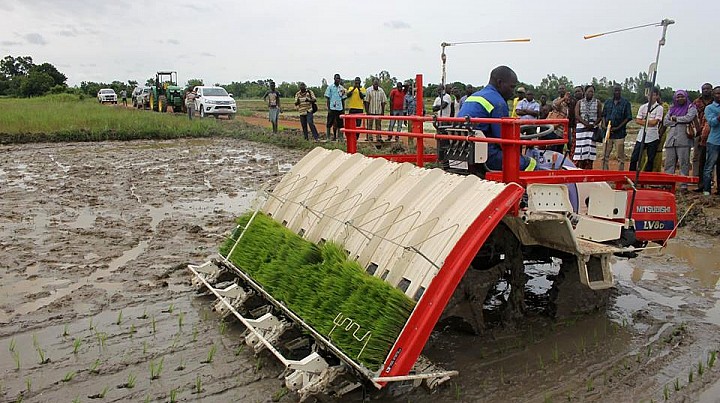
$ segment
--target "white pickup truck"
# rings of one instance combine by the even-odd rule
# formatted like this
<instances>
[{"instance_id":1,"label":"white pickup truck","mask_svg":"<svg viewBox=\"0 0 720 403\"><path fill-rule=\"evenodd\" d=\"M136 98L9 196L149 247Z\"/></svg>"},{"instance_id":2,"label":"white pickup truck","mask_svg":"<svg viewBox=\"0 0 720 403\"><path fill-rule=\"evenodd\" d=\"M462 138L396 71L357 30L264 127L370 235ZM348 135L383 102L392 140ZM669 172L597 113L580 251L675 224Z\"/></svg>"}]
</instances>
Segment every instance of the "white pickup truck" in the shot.
<instances>
[{"instance_id":1,"label":"white pickup truck","mask_svg":"<svg viewBox=\"0 0 720 403\"><path fill-rule=\"evenodd\" d=\"M235 101L230 94L227 93L225 89L221 87L201 86L196 86L194 89L196 93L195 106L196 111L199 111L201 117L205 117L211 115L217 117L221 115L226 115L229 119L233 119L237 112L237 106Z\"/></svg>"},{"instance_id":2,"label":"white pickup truck","mask_svg":"<svg viewBox=\"0 0 720 403\"><path fill-rule=\"evenodd\" d=\"M113 89L102 89L98 92L97 96L98 102L102 104L109 102L115 104L117 104L117 95Z\"/></svg>"}]
</instances>

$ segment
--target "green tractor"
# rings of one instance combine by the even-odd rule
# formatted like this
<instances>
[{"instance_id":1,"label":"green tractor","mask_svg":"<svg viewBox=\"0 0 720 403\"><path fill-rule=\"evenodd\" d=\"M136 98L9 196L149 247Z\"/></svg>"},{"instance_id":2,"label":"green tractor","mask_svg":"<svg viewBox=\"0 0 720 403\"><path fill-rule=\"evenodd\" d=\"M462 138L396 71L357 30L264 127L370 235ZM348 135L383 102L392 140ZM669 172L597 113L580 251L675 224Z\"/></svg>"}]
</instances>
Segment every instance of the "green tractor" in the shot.
<instances>
[{"instance_id":1,"label":"green tractor","mask_svg":"<svg viewBox=\"0 0 720 403\"><path fill-rule=\"evenodd\" d=\"M154 111L166 112L168 105L173 107L174 112L182 111L184 106L183 87L177 85L177 72L161 71L156 73L155 84L150 90L149 99L150 109Z\"/></svg>"}]
</instances>

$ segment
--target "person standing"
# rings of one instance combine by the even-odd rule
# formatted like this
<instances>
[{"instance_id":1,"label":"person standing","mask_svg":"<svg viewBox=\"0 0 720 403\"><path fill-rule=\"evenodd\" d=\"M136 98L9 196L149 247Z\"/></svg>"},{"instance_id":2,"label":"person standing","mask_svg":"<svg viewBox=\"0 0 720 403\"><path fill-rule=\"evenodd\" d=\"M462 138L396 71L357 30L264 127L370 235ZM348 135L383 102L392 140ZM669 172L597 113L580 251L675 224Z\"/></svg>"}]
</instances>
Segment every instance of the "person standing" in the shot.
<instances>
[{"instance_id":1,"label":"person standing","mask_svg":"<svg viewBox=\"0 0 720 403\"><path fill-rule=\"evenodd\" d=\"M414 116L417 110L416 108L416 104L415 91L413 85L408 85L404 99L404 109L407 116ZM421 124L418 122L409 122L408 127L408 132L411 132L414 124Z\"/></svg>"},{"instance_id":2,"label":"person standing","mask_svg":"<svg viewBox=\"0 0 720 403\"><path fill-rule=\"evenodd\" d=\"M384 115L385 110L385 106L387 102L387 97L383 89L379 85L379 80L375 77L373 80L372 86L366 89L365 108L368 115ZM367 127L369 129L373 129L373 121L374 123L374 130L382 130L382 121L378 119L373 120L368 120ZM382 141L382 136L378 134L377 139L378 141ZM368 139L369 141L373 141L373 137L371 134Z\"/></svg>"},{"instance_id":3,"label":"person standing","mask_svg":"<svg viewBox=\"0 0 720 403\"><path fill-rule=\"evenodd\" d=\"M516 115L521 119L526 120L537 120L540 113L540 104L534 100L534 92L530 89L526 94L526 98L521 100L518 104L515 111Z\"/></svg>"},{"instance_id":4,"label":"person standing","mask_svg":"<svg viewBox=\"0 0 720 403\"><path fill-rule=\"evenodd\" d=\"M651 172L654 164L654 160L660 143L659 125L663 118L664 112L663 107L658 102L660 95L659 89L653 88L651 96L651 101L642 105L639 109L635 122L641 127L630 159L630 171L636 171L638 163L641 159L640 147L644 148L647 158L643 170L647 172ZM647 119L647 132L643 137L646 121Z\"/></svg>"},{"instance_id":5,"label":"person standing","mask_svg":"<svg viewBox=\"0 0 720 403\"><path fill-rule=\"evenodd\" d=\"M194 89L187 92L185 98L185 104L189 120L192 120L195 112L195 105L196 93L195 89Z\"/></svg>"},{"instance_id":6,"label":"person standing","mask_svg":"<svg viewBox=\"0 0 720 403\"><path fill-rule=\"evenodd\" d=\"M399 81L394 89L391 90L389 95L391 116L403 116L405 111L404 108L405 92L403 88L403 84ZM389 131L393 131L397 123L397 130L399 133L402 129L403 120L391 120L389 124ZM399 141L399 136L395 136L395 141ZM392 141L392 136L388 137L388 141Z\"/></svg>"},{"instance_id":7,"label":"person standing","mask_svg":"<svg viewBox=\"0 0 720 403\"><path fill-rule=\"evenodd\" d=\"M694 140L694 146L692 160L693 175L699 178L701 182L698 188L701 192L702 186L702 181L704 174L704 166L706 154L705 144L704 144L700 135L702 128L706 123L704 113L705 108L714 101L712 94L713 88L710 83L706 83L701 86L701 95L693 101L698 113L695 123L696 136ZM716 165L718 176L720 179L720 165ZM720 186L718 188L720 191Z\"/></svg>"},{"instance_id":8,"label":"person standing","mask_svg":"<svg viewBox=\"0 0 720 403\"><path fill-rule=\"evenodd\" d=\"M432 108L433 112L436 112L438 117L451 117L451 108L452 100L451 95L444 91L442 87L439 87L437 91L438 96L434 100Z\"/></svg>"},{"instance_id":9,"label":"person standing","mask_svg":"<svg viewBox=\"0 0 720 403\"><path fill-rule=\"evenodd\" d=\"M299 84L299 90L295 95L295 104L298 109L304 139L309 141L308 129L308 125L312 133L314 142L318 142L319 138L318 132L314 122L313 106L317 101L316 97L312 90L308 90L305 83L301 82Z\"/></svg>"},{"instance_id":10,"label":"person standing","mask_svg":"<svg viewBox=\"0 0 720 403\"><path fill-rule=\"evenodd\" d=\"M666 133L667 137L664 144L665 150L665 158L664 169L665 173L674 174L676 165L679 164L681 175L685 176L689 175L690 155L690 149L693 144L694 136L694 131L691 135L689 130L692 130L693 122L697 115L697 110L693 104L689 101L687 92L683 90L677 90L673 97L673 103L664 119L663 124L667 129ZM687 190L687 184L680 184L680 190Z\"/></svg>"},{"instance_id":11,"label":"person standing","mask_svg":"<svg viewBox=\"0 0 720 403\"><path fill-rule=\"evenodd\" d=\"M594 96L595 87L591 85L587 85L584 90L584 97L576 103L575 108L576 129L575 138L575 147L573 159L578 167L582 169L592 169L594 161L596 158L596 145L593 139L593 134L600 124L602 108L601 104Z\"/></svg>"},{"instance_id":12,"label":"person standing","mask_svg":"<svg viewBox=\"0 0 720 403\"><path fill-rule=\"evenodd\" d=\"M330 140L330 128L333 127L333 135L332 140L337 141L338 132L343 124L340 118L341 115L344 111L344 101L346 97L346 90L341 84L341 78L339 74L334 74L334 83L327 87L324 95L326 99L326 104L328 111L326 127L326 140Z\"/></svg>"},{"instance_id":13,"label":"person standing","mask_svg":"<svg viewBox=\"0 0 720 403\"><path fill-rule=\"evenodd\" d=\"M473 85L467 84L465 94L460 98L459 103L458 113L459 115L459 110L463 108L462 107L466 99L470 96L475 92Z\"/></svg>"},{"instance_id":14,"label":"person standing","mask_svg":"<svg viewBox=\"0 0 720 403\"><path fill-rule=\"evenodd\" d=\"M348 110L348 114L363 114L364 110L364 101L366 94L366 90L362 86L360 77L355 77L353 86L349 87L346 93L347 104ZM358 128L362 126L362 119L356 119L356 127ZM359 133L356 133L356 139L359 139Z\"/></svg>"},{"instance_id":15,"label":"person standing","mask_svg":"<svg viewBox=\"0 0 720 403\"><path fill-rule=\"evenodd\" d=\"M276 89L274 81L270 81L270 88L262 98L268 101L269 115L268 114L270 123L271 121L273 133L278 133L278 124L279 114L281 113L280 98L280 93Z\"/></svg>"},{"instance_id":16,"label":"person standing","mask_svg":"<svg viewBox=\"0 0 720 403\"><path fill-rule=\"evenodd\" d=\"M710 195L712 176L712 172L718 161L718 157L720 154L720 86L716 86L713 90L712 94L715 101L705 108L705 118L710 128L710 132L706 140L706 160L703 179L703 193L706 197ZM720 181L720 176L717 180Z\"/></svg>"},{"instance_id":17,"label":"person standing","mask_svg":"<svg viewBox=\"0 0 720 403\"><path fill-rule=\"evenodd\" d=\"M632 118L631 103L621 96L622 87L617 84L613 86L613 98L605 101L603 108L602 123L602 127L607 127L611 124L609 139L605 142L602 159L602 170L609 170L609 161L613 148L617 148L618 170L623 171L625 167L625 160L626 158L624 145L626 134L626 125Z\"/></svg>"},{"instance_id":18,"label":"person standing","mask_svg":"<svg viewBox=\"0 0 720 403\"><path fill-rule=\"evenodd\" d=\"M127 92L124 88L122 91L121 89L120 95L123 105L123 106L127 107Z\"/></svg>"},{"instance_id":19,"label":"person standing","mask_svg":"<svg viewBox=\"0 0 720 403\"><path fill-rule=\"evenodd\" d=\"M511 117L516 118L518 117L516 110L519 103L521 101L525 98L525 89L524 87L520 87L516 89L517 96L513 99L513 101L511 113Z\"/></svg>"},{"instance_id":20,"label":"person standing","mask_svg":"<svg viewBox=\"0 0 720 403\"><path fill-rule=\"evenodd\" d=\"M540 110L539 119L546 119L552 109L551 105L547 103L547 96L543 93L540 98Z\"/></svg>"}]
</instances>

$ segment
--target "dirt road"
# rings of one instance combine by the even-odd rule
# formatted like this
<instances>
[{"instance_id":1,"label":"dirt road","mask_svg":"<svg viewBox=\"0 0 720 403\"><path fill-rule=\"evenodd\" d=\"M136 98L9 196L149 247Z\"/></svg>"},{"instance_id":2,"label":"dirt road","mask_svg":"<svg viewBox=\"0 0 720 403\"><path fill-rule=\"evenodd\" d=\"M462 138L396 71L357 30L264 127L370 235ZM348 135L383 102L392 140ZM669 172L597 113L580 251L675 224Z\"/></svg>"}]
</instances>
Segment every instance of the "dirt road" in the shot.
<instances>
[{"instance_id":1,"label":"dirt road","mask_svg":"<svg viewBox=\"0 0 720 403\"><path fill-rule=\"evenodd\" d=\"M36 144L0 147L0 188L0 401L60 402L79 401L144 401L195 400L208 402L294 400L277 377L283 370L269 355L252 356L239 340L241 328L236 322L222 323L210 309L211 300L197 296L190 286L186 263L202 263L215 253L224 235L233 228L233 218L250 208L258 189L279 180L278 164L295 162L302 156L296 152L230 139L63 144ZM433 396L420 389L398 398L372 394L385 401L412 402L467 401L665 401L720 401L720 375L714 354L720 347L720 263L717 240L686 227L666 250L652 250L635 260L618 259L613 265L618 281L608 312L554 322L545 316L541 297L526 322L514 328L498 328L479 337L438 329L424 352L430 359L461 373ZM703 230L717 222L717 201L702 200L690 219L692 228ZM547 292L548 274L531 272L528 294ZM361 393L354 393L343 401L361 401Z\"/></svg>"}]
</instances>

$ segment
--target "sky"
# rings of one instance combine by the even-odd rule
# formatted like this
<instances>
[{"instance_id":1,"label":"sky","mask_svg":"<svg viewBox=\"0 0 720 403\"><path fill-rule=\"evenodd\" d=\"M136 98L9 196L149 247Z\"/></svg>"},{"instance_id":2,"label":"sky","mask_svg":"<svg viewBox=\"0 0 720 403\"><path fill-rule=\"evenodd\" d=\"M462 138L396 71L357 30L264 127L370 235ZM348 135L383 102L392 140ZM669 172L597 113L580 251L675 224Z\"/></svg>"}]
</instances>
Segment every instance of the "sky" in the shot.
<instances>
[{"instance_id":1,"label":"sky","mask_svg":"<svg viewBox=\"0 0 720 403\"><path fill-rule=\"evenodd\" d=\"M662 28L650 27L584 40L583 35L673 19L658 64L658 85L697 90L705 81L720 85L720 54L711 18L720 14L720 1L638 0L617 1L549 0L456 0L433 1L413 0L286 0L143 1L111 0L0 0L0 56L31 56L36 64L51 63L67 76L69 86L85 81L105 82L135 80L142 83L160 70L176 70L181 84L190 79L204 79L205 85L271 78L278 82L303 81L314 87L339 72L344 79L364 78L385 70L402 81L423 73L425 83L441 81L441 43L528 38L529 43L455 45L447 48L447 81L485 84L492 69L500 64L512 67L522 82L537 84L549 73L568 76L576 85L590 82L593 77L621 80L647 70L656 55Z\"/></svg>"}]
</instances>

